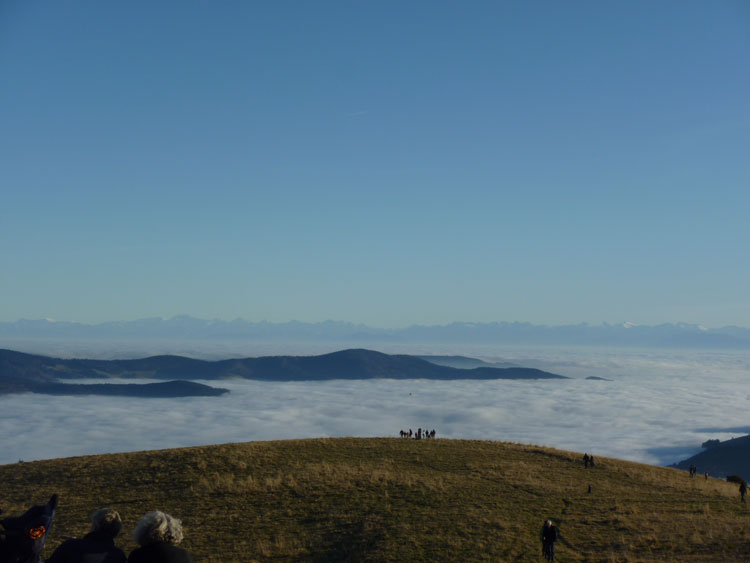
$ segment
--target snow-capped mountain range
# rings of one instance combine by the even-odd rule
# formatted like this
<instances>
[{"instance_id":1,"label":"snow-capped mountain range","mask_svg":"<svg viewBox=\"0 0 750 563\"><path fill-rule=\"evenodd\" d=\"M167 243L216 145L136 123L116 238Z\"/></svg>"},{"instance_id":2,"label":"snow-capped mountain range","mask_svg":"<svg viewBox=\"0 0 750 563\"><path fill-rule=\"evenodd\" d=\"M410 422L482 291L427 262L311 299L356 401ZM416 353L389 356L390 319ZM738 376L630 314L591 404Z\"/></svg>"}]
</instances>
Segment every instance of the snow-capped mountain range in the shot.
<instances>
[{"instance_id":1,"label":"snow-capped mountain range","mask_svg":"<svg viewBox=\"0 0 750 563\"><path fill-rule=\"evenodd\" d=\"M585 324L554 326L537 325L521 322L499 322L481 323L459 322L434 326L415 325L398 329L386 329L339 321L312 323L294 321L279 323L247 321L239 318L231 321L200 319L182 314L168 319L156 318L88 324L48 319L0 322L0 338L105 339L118 339L241 340L315 342L329 341L358 343L371 342L467 343L617 346L734 348L745 349L750 348L750 328L731 326L709 329L701 325L683 323L654 325L641 325L630 322L597 325Z\"/></svg>"}]
</instances>

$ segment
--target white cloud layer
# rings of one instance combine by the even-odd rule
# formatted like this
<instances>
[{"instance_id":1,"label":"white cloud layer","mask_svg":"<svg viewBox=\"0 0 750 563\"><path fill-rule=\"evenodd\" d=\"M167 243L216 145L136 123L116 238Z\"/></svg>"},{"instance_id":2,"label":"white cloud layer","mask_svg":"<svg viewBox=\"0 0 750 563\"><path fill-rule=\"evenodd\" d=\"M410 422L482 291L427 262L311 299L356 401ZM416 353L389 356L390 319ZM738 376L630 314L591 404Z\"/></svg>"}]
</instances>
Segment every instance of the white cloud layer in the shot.
<instances>
[{"instance_id":1,"label":"white cloud layer","mask_svg":"<svg viewBox=\"0 0 750 563\"><path fill-rule=\"evenodd\" d=\"M732 428L750 425L746 407L750 392L750 354L737 352L608 351L584 349L548 350L483 350L452 350L448 351L535 365L576 379L541 381L406 381L384 380L276 383L249 381L205 382L231 389L229 396L179 399L147 399L98 397L59 397L29 394L0 396L0 433L3 437L0 463L100 453L156 449L218 443L327 436L398 436L399 429L436 428L438 437L497 440L538 444L655 464L669 464L699 451L700 443L710 438L726 439L741 434ZM587 376L608 377L611 381L585 380Z\"/></svg>"}]
</instances>

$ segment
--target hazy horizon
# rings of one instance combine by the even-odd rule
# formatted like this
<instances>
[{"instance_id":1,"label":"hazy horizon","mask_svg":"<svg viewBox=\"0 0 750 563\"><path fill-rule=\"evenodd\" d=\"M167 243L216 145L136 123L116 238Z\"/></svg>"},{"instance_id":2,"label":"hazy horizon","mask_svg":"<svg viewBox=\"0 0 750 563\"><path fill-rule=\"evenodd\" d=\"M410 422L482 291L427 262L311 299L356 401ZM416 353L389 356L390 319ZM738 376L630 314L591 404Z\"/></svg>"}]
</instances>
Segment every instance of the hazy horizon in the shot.
<instances>
[{"instance_id":1,"label":"hazy horizon","mask_svg":"<svg viewBox=\"0 0 750 563\"><path fill-rule=\"evenodd\" d=\"M337 321L317 323L255 323L238 319L227 321L199 319L185 315L168 319L149 318L131 322L117 321L94 325L43 320L25 320L0 324L0 347L26 353L65 358L126 359L168 354L210 360L267 355L314 355L352 348L366 348L389 353L419 353L437 346L447 349L455 347L471 351L474 356L485 356L499 345L535 348L582 348L703 350L750 350L750 329L735 327L707 328L699 325L669 324L646 326L629 323L590 325L586 324L555 326L534 325L527 323L456 323L434 326L413 325L402 329L385 329Z\"/></svg>"},{"instance_id":2,"label":"hazy horizon","mask_svg":"<svg viewBox=\"0 0 750 563\"><path fill-rule=\"evenodd\" d=\"M446 322L423 324L415 321L396 326L383 326L344 318L322 317L317 320L304 321L297 318L291 318L274 321L266 319L250 319L239 316L222 318L218 317L202 317L186 313L181 313L168 316L151 315L142 317L122 318L113 318L96 321L82 321L74 319L58 319L47 317L34 317L0 318L0 324L4 323L9 324L27 321L45 321L50 323L71 324L79 324L89 326L157 320L159 321L196 320L207 322L229 323L238 321L256 324L280 325L297 323L302 324L324 324L331 323L358 326L386 330L398 330L417 326L436 327L442 327L457 324L475 324L479 325L500 324L509 324L530 325L542 327L568 327L586 325L594 327L603 326L652 327L667 325L678 325L692 326L708 329L718 329L728 327L750 328L750 325L746 326L733 324L709 325L699 322L688 322L681 320L665 320L652 323L637 323L626 318L618 320L580 321L561 322L556 324L538 323L521 319L501 319L482 321L458 318Z\"/></svg>"}]
</instances>

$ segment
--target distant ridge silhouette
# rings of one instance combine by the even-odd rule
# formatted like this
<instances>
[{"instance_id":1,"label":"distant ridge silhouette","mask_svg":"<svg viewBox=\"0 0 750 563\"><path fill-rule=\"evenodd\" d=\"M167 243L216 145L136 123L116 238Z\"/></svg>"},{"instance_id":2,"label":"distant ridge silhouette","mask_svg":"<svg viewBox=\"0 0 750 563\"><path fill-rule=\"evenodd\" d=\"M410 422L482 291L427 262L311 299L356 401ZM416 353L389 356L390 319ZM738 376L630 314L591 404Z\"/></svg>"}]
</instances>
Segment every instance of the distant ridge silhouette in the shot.
<instances>
[{"instance_id":1,"label":"distant ridge silhouette","mask_svg":"<svg viewBox=\"0 0 750 563\"><path fill-rule=\"evenodd\" d=\"M371 379L375 378L451 380L536 379L568 379L563 376L531 368L515 367L507 368L485 367L470 369L459 369L433 363L410 355L391 355L364 349L351 349L317 356L273 356L215 361L198 360L177 356L155 356L142 359L121 360L60 359L0 349L0 392L33 391L43 384L56 384L67 379L108 378L191 379L213 380L238 377L248 379L271 381L315 381L335 379Z\"/></svg>"},{"instance_id":2,"label":"distant ridge silhouette","mask_svg":"<svg viewBox=\"0 0 750 563\"><path fill-rule=\"evenodd\" d=\"M739 475L745 479L750 481L750 434L716 443L706 448L701 452L672 465L677 468L686 470L693 464L697 466L700 475L707 471L710 476L723 478L731 474Z\"/></svg>"},{"instance_id":3,"label":"distant ridge silhouette","mask_svg":"<svg viewBox=\"0 0 750 563\"><path fill-rule=\"evenodd\" d=\"M84 384L52 383L36 384L30 387L31 392L54 395L91 395L126 396L144 398L164 398L206 396L217 396L229 393L227 389L211 387L197 382L177 380L157 383L137 384Z\"/></svg>"}]
</instances>

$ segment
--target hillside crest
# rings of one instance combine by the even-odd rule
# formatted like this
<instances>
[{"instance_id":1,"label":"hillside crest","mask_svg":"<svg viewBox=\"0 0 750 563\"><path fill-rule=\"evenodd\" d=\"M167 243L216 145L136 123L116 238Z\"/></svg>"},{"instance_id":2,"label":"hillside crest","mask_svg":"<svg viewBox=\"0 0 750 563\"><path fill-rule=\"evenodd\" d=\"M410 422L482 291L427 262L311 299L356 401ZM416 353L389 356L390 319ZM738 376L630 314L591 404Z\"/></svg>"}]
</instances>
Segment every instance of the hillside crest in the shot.
<instances>
[{"instance_id":1,"label":"hillside crest","mask_svg":"<svg viewBox=\"0 0 750 563\"><path fill-rule=\"evenodd\" d=\"M393 438L339 438L229 444L157 451L89 456L0 466L0 495L6 515L16 514L58 492L61 502L45 556L67 536L80 536L88 531L88 516L93 509L107 505L121 512L126 530L117 541L127 552L135 547L129 535L135 523L144 513L158 508L182 519L187 532L183 545L197 561L212 563L265 561L288 562L358 561L365 562L412 561L536 561L540 552L539 531L543 521L551 517L562 532L558 553L560 561L738 562L750 559L747 505L740 503L736 485L715 479L689 479L688 472L599 457L595 468L584 469L582 454L536 446L484 441L416 440Z\"/></svg>"}]
</instances>

